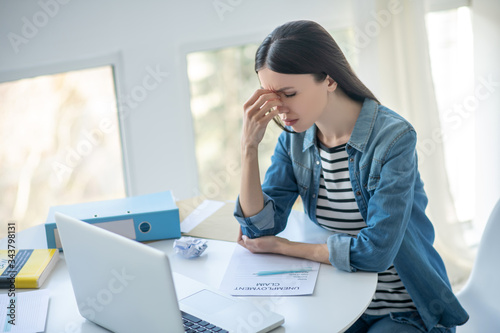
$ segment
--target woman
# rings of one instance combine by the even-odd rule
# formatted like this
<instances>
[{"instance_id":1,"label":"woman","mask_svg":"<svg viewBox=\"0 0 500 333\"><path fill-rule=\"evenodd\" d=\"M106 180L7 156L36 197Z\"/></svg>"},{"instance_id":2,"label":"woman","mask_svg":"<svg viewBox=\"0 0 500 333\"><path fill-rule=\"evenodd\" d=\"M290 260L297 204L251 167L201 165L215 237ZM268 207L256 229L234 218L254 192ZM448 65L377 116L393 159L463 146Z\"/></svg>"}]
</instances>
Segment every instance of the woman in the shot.
<instances>
[{"instance_id":1,"label":"woman","mask_svg":"<svg viewBox=\"0 0 500 333\"><path fill-rule=\"evenodd\" d=\"M276 28L257 49L255 68L262 86L245 103L241 145L242 153L242 180L235 215L241 226L239 244L255 253L276 253L322 262L350 272L360 270L380 273L376 293L369 308L347 332L455 332L454 326L465 323L469 317L452 293L443 262L433 247L434 233L433 226L425 214L427 199L417 167L415 128L400 116L382 105L355 75L333 38L318 24L308 21L294 21ZM285 228L291 209L298 195L302 198L305 212L314 223L334 232L325 244L304 244L274 236ZM262 186L258 169L258 146L271 119L279 123L279 116L286 127L280 136Z\"/></svg>"}]
</instances>

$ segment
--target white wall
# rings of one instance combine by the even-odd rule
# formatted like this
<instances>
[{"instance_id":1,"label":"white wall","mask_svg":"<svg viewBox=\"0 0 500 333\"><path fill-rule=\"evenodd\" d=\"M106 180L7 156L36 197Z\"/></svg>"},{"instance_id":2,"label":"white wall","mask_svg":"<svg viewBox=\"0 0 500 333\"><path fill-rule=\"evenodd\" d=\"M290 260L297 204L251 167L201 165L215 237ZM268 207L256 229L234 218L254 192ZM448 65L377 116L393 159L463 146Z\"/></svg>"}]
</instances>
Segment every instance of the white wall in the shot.
<instances>
[{"instance_id":1,"label":"white wall","mask_svg":"<svg viewBox=\"0 0 500 333\"><path fill-rule=\"evenodd\" d=\"M197 194L197 175L191 115L189 108L189 94L185 54L191 51L260 41L277 25L294 19L312 19L330 28L348 24L350 9L346 1L334 0L295 1L229 0L148 1L76 0L0 1L0 82L22 78L108 64L115 65L118 103L122 113L121 125L127 193L133 195L171 189L179 200ZM161 73L156 82L151 76L150 71ZM131 103L127 105L127 96L135 96ZM14 34L23 39L13 43Z\"/></svg>"}]
</instances>

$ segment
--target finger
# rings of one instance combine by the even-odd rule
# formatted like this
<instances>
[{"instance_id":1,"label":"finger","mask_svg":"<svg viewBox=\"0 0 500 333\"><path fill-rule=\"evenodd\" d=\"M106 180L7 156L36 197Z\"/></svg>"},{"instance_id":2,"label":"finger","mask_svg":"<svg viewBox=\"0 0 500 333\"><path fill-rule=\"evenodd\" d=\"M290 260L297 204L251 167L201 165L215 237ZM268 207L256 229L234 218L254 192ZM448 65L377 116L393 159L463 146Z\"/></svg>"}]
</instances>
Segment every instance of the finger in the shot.
<instances>
[{"instance_id":1,"label":"finger","mask_svg":"<svg viewBox=\"0 0 500 333\"><path fill-rule=\"evenodd\" d=\"M245 243L241 240L240 239L237 243L241 246L245 248L246 248Z\"/></svg>"},{"instance_id":2,"label":"finger","mask_svg":"<svg viewBox=\"0 0 500 333\"><path fill-rule=\"evenodd\" d=\"M278 100L271 100L273 101L269 101L257 111L252 115L257 119L259 119L269 114L269 113L273 113L275 115L279 113L278 109L277 108L278 106L282 106L282 102Z\"/></svg>"},{"instance_id":3,"label":"finger","mask_svg":"<svg viewBox=\"0 0 500 333\"><path fill-rule=\"evenodd\" d=\"M269 93L271 93L271 91L270 90L262 89L257 89L252 95L244 104L246 106L253 105L261 95Z\"/></svg>"},{"instance_id":4,"label":"finger","mask_svg":"<svg viewBox=\"0 0 500 333\"><path fill-rule=\"evenodd\" d=\"M280 114L280 111L275 107L263 114L258 114L260 115L255 117L261 117L257 120L262 124L265 124L267 127L267 125L272 119Z\"/></svg>"},{"instance_id":5,"label":"finger","mask_svg":"<svg viewBox=\"0 0 500 333\"><path fill-rule=\"evenodd\" d=\"M269 121L276 116L277 116L281 113L278 107L273 107L266 113L264 115L265 118L269 118Z\"/></svg>"},{"instance_id":6,"label":"finger","mask_svg":"<svg viewBox=\"0 0 500 333\"><path fill-rule=\"evenodd\" d=\"M244 247L245 247L245 243L243 239L241 238L239 238L237 242L239 244Z\"/></svg>"},{"instance_id":7,"label":"finger","mask_svg":"<svg viewBox=\"0 0 500 333\"><path fill-rule=\"evenodd\" d=\"M280 97L277 95L273 93L267 93L269 94L264 94L260 96L259 97L252 105L246 106L245 107L244 111L250 115L251 117L251 115L259 113L262 109L269 109L268 104L269 106L271 102L274 106L279 101L279 105L281 105Z\"/></svg>"},{"instance_id":8,"label":"finger","mask_svg":"<svg viewBox=\"0 0 500 333\"><path fill-rule=\"evenodd\" d=\"M242 241L242 235L243 235L241 227L239 229L238 239L237 237L237 241L238 243L241 239Z\"/></svg>"},{"instance_id":9,"label":"finger","mask_svg":"<svg viewBox=\"0 0 500 333\"><path fill-rule=\"evenodd\" d=\"M256 239L252 239L248 237L245 235L243 235L242 238L242 246L246 248L248 250L253 253L255 253L259 252L257 243Z\"/></svg>"},{"instance_id":10,"label":"finger","mask_svg":"<svg viewBox=\"0 0 500 333\"><path fill-rule=\"evenodd\" d=\"M261 95L253 105L255 107L261 109L267 105L269 103L273 101L280 101L281 103L281 99L280 96L272 92L268 93Z\"/></svg>"},{"instance_id":11,"label":"finger","mask_svg":"<svg viewBox=\"0 0 500 333\"><path fill-rule=\"evenodd\" d=\"M242 234L242 238L238 241L238 244L247 249L249 249L247 242L248 238L247 236L243 235Z\"/></svg>"}]
</instances>

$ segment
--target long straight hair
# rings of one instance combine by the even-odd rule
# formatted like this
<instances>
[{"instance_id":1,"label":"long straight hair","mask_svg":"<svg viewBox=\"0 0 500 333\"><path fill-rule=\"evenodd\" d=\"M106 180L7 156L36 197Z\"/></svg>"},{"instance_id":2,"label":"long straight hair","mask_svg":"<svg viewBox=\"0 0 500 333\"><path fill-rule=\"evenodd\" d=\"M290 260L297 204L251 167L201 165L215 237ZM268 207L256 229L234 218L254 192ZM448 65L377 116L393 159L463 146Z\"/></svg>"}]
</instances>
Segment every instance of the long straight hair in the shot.
<instances>
[{"instance_id":1,"label":"long straight hair","mask_svg":"<svg viewBox=\"0 0 500 333\"><path fill-rule=\"evenodd\" d=\"M316 82L323 82L328 75L337 83L338 87L351 99L362 102L367 98L379 102L372 92L365 86L353 71L343 53L331 35L320 25L314 21L300 20L286 23L276 28L266 37L257 50L255 58L255 72L267 68L275 72L285 74L312 74ZM279 127L289 132L277 115L274 120Z\"/></svg>"}]
</instances>

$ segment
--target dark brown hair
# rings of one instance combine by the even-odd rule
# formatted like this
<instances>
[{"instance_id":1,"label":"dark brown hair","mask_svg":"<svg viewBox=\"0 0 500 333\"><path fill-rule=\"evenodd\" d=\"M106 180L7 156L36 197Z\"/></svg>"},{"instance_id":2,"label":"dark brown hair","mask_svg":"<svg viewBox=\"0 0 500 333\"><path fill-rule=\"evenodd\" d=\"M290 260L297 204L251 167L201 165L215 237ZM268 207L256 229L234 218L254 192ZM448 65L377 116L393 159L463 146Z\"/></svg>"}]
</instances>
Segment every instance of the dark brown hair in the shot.
<instances>
[{"instance_id":1,"label":"dark brown hair","mask_svg":"<svg viewBox=\"0 0 500 333\"><path fill-rule=\"evenodd\" d=\"M325 81L327 75L337 82L339 88L351 99L362 102L366 97L380 103L372 92L363 84L353 71L341 50L333 38L321 25L312 21L301 20L289 22L277 27L266 37L257 50L255 58L255 71L266 68L278 73L287 74L312 74L317 82ZM288 132L278 116L273 119L280 127Z\"/></svg>"}]
</instances>

